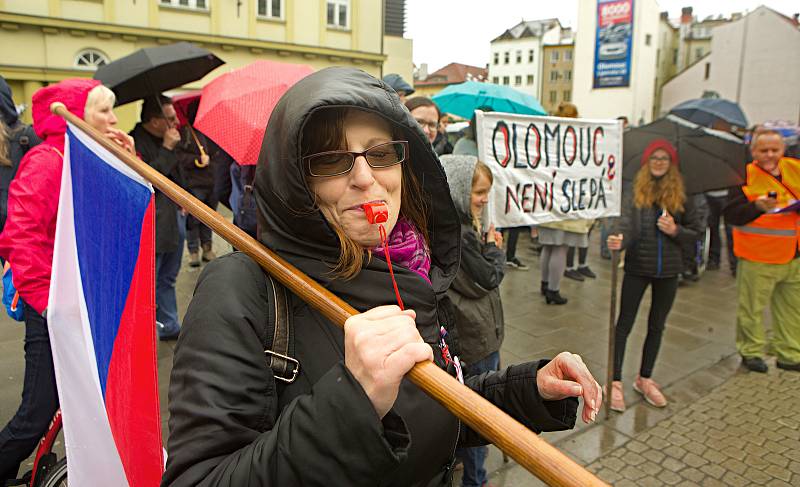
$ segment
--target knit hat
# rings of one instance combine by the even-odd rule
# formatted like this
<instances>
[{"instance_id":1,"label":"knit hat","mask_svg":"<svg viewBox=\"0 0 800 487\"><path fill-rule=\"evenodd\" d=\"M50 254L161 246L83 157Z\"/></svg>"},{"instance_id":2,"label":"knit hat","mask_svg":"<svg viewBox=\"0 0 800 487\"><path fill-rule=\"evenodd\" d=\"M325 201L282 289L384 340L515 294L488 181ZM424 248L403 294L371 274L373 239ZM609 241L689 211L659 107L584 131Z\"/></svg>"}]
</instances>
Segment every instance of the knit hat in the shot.
<instances>
[{"instance_id":1,"label":"knit hat","mask_svg":"<svg viewBox=\"0 0 800 487\"><path fill-rule=\"evenodd\" d=\"M679 166L678 154L676 149L667 139L656 139L648 144L642 155L641 164L643 167L649 160L649 159L654 152L659 149L666 151L670 157L672 165Z\"/></svg>"}]
</instances>

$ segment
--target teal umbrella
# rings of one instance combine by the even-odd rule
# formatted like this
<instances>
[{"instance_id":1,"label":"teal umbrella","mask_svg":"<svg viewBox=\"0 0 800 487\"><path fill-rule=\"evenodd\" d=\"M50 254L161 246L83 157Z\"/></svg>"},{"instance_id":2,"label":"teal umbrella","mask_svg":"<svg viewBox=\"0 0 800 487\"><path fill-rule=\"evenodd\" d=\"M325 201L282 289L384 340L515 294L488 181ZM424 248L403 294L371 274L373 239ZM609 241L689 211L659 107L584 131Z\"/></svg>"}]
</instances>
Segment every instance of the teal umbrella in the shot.
<instances>
[{"instance_id":1,"label":"teal umbrella","mask_svg":"<svg viewBox=\"0 0 800 487\"><path fill-rule=\"evenodd\" d=\"M500 112L528 115L546 115L546 111L535 97L509 87L495 84L472 81L449 86L432 98L437 104L441 112L454 114L466 119L470 119L476 109L480 108Z\"/></svg>"}]
</instances>

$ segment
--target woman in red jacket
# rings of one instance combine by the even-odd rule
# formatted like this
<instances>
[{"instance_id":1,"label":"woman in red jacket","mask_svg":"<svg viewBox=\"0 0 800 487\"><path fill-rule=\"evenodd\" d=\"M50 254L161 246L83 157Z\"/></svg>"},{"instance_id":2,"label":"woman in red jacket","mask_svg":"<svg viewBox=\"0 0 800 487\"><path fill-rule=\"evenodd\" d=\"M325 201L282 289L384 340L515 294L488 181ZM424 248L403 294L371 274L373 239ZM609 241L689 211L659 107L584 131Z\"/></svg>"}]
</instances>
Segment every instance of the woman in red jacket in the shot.
<instances>
[{"instance_id":1,"label":"woman in red jacket","mask_svg":"<svg viewBox=\"0 0 800 487\"><path fill-rule=\"evenodd\" d=\"M50 112L50 104L57 101L64 103L70 111L133 153L133 142L127 135L114 127L117 121L112 110L115 101L113 92L95 80L81 79L70 79L38 90L33 97L32 109L35 131L44 142L30 150L22 160L18 172L9 189L7 222L0 237L0 257L10 262L15 286L24 304L26 370L21 403L15 415L0 433L0 486L7 480L16 478L20 462L29 456L46 430L58 406L58 399L47 326L46 315L62 169L66 124L64 119Z\"/></svg>"}]
</instances>

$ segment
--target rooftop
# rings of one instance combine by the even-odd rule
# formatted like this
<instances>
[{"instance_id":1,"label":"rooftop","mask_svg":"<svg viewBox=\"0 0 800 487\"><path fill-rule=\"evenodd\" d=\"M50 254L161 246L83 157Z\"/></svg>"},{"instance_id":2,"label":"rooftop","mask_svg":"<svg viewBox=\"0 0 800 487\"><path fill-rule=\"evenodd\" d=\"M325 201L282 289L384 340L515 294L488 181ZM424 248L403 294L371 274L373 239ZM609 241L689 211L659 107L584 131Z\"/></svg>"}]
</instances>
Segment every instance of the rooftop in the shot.
<instances>
[{"instance_id":1,"label":"rooftop","mask_svg":"<svg viewBox=\"0 0 800 487\"><path fill-rule=\"evenodd\" d=\"M455 84L470 80L477 81L485 81L488 76L488 69L459 63L451 63L428 75L425 80L415 80L415 86L444 85L442 84Z\"/></svg>"}]
</instances>

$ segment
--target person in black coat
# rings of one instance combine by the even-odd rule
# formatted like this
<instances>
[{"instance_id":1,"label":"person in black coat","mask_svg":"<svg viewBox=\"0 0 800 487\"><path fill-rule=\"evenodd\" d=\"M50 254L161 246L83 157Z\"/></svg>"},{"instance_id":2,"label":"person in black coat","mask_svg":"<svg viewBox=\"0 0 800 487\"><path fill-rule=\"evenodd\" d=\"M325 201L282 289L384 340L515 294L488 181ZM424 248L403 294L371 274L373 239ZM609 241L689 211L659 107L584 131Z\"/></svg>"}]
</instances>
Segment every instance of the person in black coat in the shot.
<instances>
[{"instance_id":1,"label":"person in black coat","mask_svg":"<svg viewBox=\"0 0 800 487\"><path fill-rule=\"evenodd\" d=\"M651 379L666 321L677 292L679 275L683 270L682 245L694 241L703 229L703 224L696 212L691 199L686 197L682 177L679 171L677 152L668 141L659 138L646 148L642 157L642 167L637 174L632 191L628 193L622 206L623 211L617 227L618 234L609 236L607 243L610 250L625 249L625 273L622 284L620 312L615 331L615 359L610 408L621 413L625 408L621 375L627 338L633 326L640 303L648 286L652 287L652 300L648 322L648 330L642 354L640 372L633 386L652 406L665 407L667 402L658 385Z\"/></svg>"},{"instance_id":2,"label":"person in black coat","mask_svg":"<svg viewBox=\"0 0 800 487\"><path fill-rule=\"evenodd\" d=\"M28 150L41 143L41 139L37 136L32 126L22 123L19 119L13 99L11 89L4 78L0 75L0 232L4 226L7 215L8 190L11 182L15 176L21 160Z\"/></svg>"},{"instance_id":3,"label":"person in black coat","mask_svg":"<svg viewBox=\"0 0 800 487\"><path fill-rule=\"evenodd\" d=\"M180 328L175 290L175 283L180 270L185 234L185 213L161 191L156 190L155 195L156 222L156 315L158 336L162 340L171 340L177 338ZM159 95L159 99L149 98L144 101L141 114L141 120L130 133L134 140L136 149L141 159L180 186L183 185L175 149L180 140L180 135L177 129L178 119L174 107L169 98Z\"/></svg>"},{"instance_id":4,"label":"person in black coat","mask_svg":"<svg viewBox=\"0 0 800 487\"><path fill-rule=\"evenodd\" d=\"M286 308L292 331L288 353L299 362L299 375L276 378L264 354L269 315L276 305L259 265L241 253L223 256L208 264L200 277L176 347L170 385L168 460L162 486L431 486L449 483L455 447L483 445L486 441L404 377L417 361L431 360L455 375L457 369L447 350L444 330L454 325L442 300L457 270L460 252L460 225L442 169L429 142L391 88L361 70L330 67L303 78L284 95L271 114L259 159L255 184L261 242L361 312L347 320L344 331L292 294ZM572 428L577 414L577 394L584 397L583 419L591 422L601 404L600 388L577 356L564 352L553 359L513 366L466 380L466 385L536 431ZM388 208L386 251L377 225L368 224L362 204L384 202ZM407 309L403 311L397 305L385 252L389 252L399 293Z\"/></svg>"}]
</instances>

